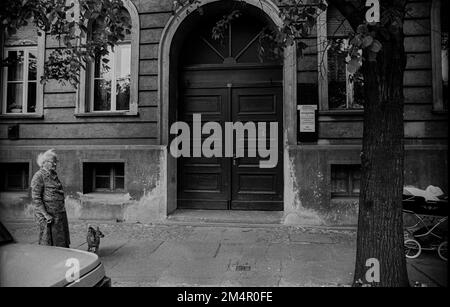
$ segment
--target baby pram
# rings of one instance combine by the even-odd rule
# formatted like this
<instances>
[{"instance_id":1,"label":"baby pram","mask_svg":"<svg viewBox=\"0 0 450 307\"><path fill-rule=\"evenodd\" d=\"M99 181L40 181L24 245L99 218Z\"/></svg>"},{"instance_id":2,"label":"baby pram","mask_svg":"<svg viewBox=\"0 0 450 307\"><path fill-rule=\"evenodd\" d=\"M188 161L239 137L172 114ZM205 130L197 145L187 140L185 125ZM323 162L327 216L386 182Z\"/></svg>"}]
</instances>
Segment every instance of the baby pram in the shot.
<instances>
[{"instance_id":1,"label":"baby pram","mask_svg":"<svg viewBox=\"0 0 450 307\"><path fill-rule=\"evenodd\" d=\"M403 212L409 217L404 219L411 221L405 225L405 239L404 243L405 249L405 254L407 258L418 258L423 250L437 250L439 257L447 262L448 218L448 196L444 195L430 199L404 192L403 199Z\"/></svg>"}]
</instances>

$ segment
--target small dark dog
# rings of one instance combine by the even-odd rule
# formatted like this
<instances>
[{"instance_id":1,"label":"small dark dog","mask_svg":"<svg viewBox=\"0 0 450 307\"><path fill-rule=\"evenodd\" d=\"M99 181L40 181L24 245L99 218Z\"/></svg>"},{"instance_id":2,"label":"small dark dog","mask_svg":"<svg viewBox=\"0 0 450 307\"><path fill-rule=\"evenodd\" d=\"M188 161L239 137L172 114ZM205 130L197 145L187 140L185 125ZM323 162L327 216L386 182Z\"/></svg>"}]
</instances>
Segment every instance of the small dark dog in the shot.
<instances>
[{"instance_id":1,"label":"small dark dog","mask_svg":"<svg viewBox=\"0 0 450 307\"><path fill-rule=\"evenodd\" d=\"M99 227L98 226L96 230L91 226L89 226L87 235L86 239L87 241L88 247L87 251L96 253L97 254L99 248L100 242L100 238L102 238L104 237L103 233L99 230Z\"/></svg>"}]
</instances>

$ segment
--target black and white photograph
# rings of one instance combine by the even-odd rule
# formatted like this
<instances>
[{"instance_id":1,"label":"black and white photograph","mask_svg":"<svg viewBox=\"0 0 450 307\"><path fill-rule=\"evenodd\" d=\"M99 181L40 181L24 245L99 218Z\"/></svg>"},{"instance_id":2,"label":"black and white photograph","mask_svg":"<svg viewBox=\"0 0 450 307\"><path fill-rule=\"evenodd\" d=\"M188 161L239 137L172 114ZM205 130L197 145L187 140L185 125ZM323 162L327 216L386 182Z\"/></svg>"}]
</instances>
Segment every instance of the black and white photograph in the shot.
<instances>
[{"instance_id":1,"label":"black and white photograph","mask_svg":"<svg viewBox=\"0 0 450 307\"><path fill-rule=\"evenodd\" d=\"M448 0L0 0L0 287L142 287L173 291L159 296L174 304L281 303L280 289L309 288L409 287L446 288L448 272Z\"/></svg>"}]
</instances>

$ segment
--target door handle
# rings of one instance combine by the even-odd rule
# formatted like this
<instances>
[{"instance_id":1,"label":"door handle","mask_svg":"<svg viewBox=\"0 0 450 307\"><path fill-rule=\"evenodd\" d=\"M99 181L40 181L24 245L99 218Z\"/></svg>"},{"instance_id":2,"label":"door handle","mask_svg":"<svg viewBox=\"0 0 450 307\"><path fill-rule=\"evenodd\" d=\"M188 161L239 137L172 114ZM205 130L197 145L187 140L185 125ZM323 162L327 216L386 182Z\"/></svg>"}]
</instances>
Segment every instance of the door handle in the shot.
<instances>
[{"instance_id":1,"label":"door handle","mask_svg":"<svg viewBox=\"0 0 450 307\"><path fill-rule=\"evenodd\" d=\"M237 160L241 158L235 156L234 154L233 156L233 165L236 166L237 164Z\"/></svg>"}]
</instances>

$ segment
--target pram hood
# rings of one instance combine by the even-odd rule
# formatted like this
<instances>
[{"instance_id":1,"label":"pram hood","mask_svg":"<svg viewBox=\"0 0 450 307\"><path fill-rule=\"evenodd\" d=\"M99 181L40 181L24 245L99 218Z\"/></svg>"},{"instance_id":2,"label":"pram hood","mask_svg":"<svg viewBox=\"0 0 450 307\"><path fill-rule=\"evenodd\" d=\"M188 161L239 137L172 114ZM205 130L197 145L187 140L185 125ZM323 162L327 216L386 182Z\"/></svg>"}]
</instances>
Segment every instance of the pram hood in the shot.
<instances>
[{"instance_id":1,"label":"pram hood","mask_svg":"<svg viewBox=\"0 0 450 307\"><path fill-rule=\"evenodd\" d=\"M403 192L404 195L418 196L422 197L427 201L440 201L439 196L440 196L444 195L443 191L438 187L430 185L424 190L417 188L413 186L408 186L404 187Z\"/></svg>"}]
</instances>

